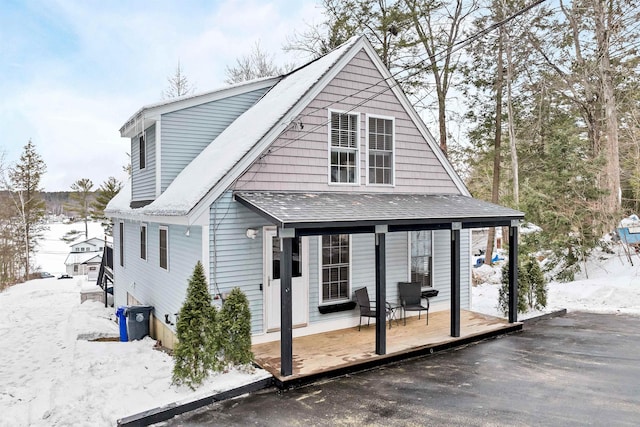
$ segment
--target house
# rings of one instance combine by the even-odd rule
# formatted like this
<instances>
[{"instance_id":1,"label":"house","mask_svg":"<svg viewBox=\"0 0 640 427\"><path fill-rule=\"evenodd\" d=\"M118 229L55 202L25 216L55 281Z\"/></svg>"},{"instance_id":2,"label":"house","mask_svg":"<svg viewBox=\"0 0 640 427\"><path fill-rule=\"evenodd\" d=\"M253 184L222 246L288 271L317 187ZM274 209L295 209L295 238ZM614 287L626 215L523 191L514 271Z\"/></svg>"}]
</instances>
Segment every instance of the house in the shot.
<instances>
[{"instance_id":1,"label":"house","mask_svg":"<svg viewBox=\"0 0 640 427\"><path fill-rule=\"evenodd\" d=\"M105 243L103 239L94 238L90 238L90 239L80 242L71 245L71 253L84 252L102 252L104 247Z\"/></svg>"},{"instance_id":2,"label":"house","mask_svg":"<svg viewBox=\"0 0 640 427\"><path fill-rule=\"evenodd\" d=\"M65 260L65 265L66 273L72 275L87 275L89 280L97 280L98 274L102 260L102 255L105 244L104 240L96 238L90 238L90 239L80 242L71 245L70 252Z\"/></svg>"},{"instance_id":3,"label":"house","mask_svg":"<svg viewBox=\"0 0 640 427\"><path fill-rule=\"evenodd\" d=\"M237 84L211 92L168 100L141 108L120 129L121 135L131 140L132 178L104 211L114 222L114 290L116 305L141 304L154 306L152 332L166 346L172 346L176 314L184 301L188 280L198 259L205 265L212 295L222 296L239 286L250 300L253 343L281 340L283 375L291 375L292 337L357 325L359 318L352 301L354 290L364 286L377 301L398 301L398 282L413 280L441 291L432 301L432 310L452 309L451 336L460 336L460 309L470 308L470 229L492 225L515 228L523 213L473 199L417 114L365 37L352 39L330 53L283 76ZM376 353L385 353L384 310L379 311L376 329ZM510 246L517 249L517 233L513 233ZM510 295L515 296L515 274L514 268ZM516 312L511 310L510 321L516 321Z\"/></svg>"}]
</instances>

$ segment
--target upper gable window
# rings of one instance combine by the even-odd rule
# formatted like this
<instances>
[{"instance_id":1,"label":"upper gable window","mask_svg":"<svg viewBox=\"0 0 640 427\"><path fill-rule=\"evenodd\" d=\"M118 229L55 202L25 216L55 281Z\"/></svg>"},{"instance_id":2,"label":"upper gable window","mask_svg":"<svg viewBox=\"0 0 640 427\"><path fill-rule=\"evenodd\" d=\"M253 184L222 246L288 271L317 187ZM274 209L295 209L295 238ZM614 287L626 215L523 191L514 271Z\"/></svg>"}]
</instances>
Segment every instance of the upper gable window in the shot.
<instances>
[{"instance_id":1,"label":"upper gable window","mask_svg":"<svg viewBox=\"0 0 640 427\"><path fill-rule=\"evenodd\" d=\"M389 118L369 117L368 120L368 180L369 184L380 184L393 185L394 169L394 120Z\"/></svg>"},{"instance_id":2,"label":"upper gable window","mask_svg":"<svg viewBox=\"0 0 640 427\"><path fill-rule=\"evenodd\" d=\"M329 134L330 150L330 183L358 183L358 130L359 114L332 112L330 114Z\"/></svg>"},{"instance_id":3,"label":"upper gable window","mask_svg":"<svg viewBox=\"0 0 640 427\"><path fill-rule=\"evenodd\" d=\"M145 169L146 165L146 143L145 139L144 134L143 134L139 136L139 169Z\"/></svg>"}]
</instances>

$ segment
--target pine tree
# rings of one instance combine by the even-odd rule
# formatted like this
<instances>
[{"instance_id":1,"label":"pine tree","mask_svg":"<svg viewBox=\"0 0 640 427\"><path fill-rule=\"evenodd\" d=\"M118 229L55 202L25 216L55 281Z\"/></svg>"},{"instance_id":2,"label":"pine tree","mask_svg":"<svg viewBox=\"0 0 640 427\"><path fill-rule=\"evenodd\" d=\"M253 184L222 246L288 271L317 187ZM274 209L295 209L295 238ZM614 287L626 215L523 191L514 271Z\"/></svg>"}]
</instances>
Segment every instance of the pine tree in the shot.
<instances>
[{"instance_id":1,"label":"pine tree","mask_svg":"<svg viewBox=\"0 0 640 427\"><path fill-rule=\"evenodd\" d=\"M198 260L188 284L186 299L179 313L177 324L177 334L178 342L174 350L174 357L173 382L179 385L184 384L193 389L202 383L209 374L211 370L219 370L218 357L219 348L215 325L217 315L215 307L211 306L211 296L209 292L202 264Z\"/></svg>"},{"instance_id":2,"label":"pine tree","mask_svg":"<svg viewBox=\"0 0 640 427\"><path fill-rule=\"evenodd\" d=\"M524 260L519 259L518 282L518 312L523 313L533 309L539 310L545 307L547 303L547 290L544 276L537 260L532 255L526 255ZM506 316L508 313L508 298L509 264L507 261L502 269L502 285L499 291L499 307Z\"/></svg>"},{"instance_id":3,"label":"pine tree","mask_svg":"<svg viewBox=\"0 0 640 427\"><path fill-rule=\"evenodd\" d=\"M122 183L113 177L109 177L106 181L102 183L100 187L97 191L95 201L91 204L92 210L91 218L95 221L100 221L106 235L111 236L113 226L110 220L104 216L104 210L108 204L122 188Z\"/></svg>"},{"instance_id":4,"label":"pine tree","mask_svg":"<svg viewBox=\"0 0 640 427\"><path fill-rule=\"evenodd\" d=\"M25 146L19 162L9 170L9 182L8 189L12 197L14 206L16 210L20 227L20 234L19 238L22 248L25 280L28 280L30 271L30 257L45 227L42 221L46 212L46 206L41 194L40 181L42 176L46 171L46 165L36 150L33 143L30 139Z\"/></svg>"},{"instance_id":5,"label":"pine tree","mask_svg":"<svg viewBox=\"0 0 640 427\"><path fill-rule=\"evenodd\" d=\"M241 365L249 363L253 360L253 355L251 351L251 322L249 304L248 300L244 293L238 288L234 288L230 293L225 301L218 317L218 322L220 334L220 341L221 347L225 361L231 364L237 365Z\"/></svg>"},{"instance_id":6,"label":"pine tree","mask_svg":"<svg viewBox=\"0 0 640 427\"><path fill-rule=\"evenodd\" d=\"M85 239L88 239L88 222L92 213L90 203L91 193L92 195L93 182L87 178L83 178L75 181L71 186L72 194L71 192L70 197L75 203L68 206L69 210L77 214L81 218L84 223L85 231L84 230Z\"/></svg>"}]
</instances>

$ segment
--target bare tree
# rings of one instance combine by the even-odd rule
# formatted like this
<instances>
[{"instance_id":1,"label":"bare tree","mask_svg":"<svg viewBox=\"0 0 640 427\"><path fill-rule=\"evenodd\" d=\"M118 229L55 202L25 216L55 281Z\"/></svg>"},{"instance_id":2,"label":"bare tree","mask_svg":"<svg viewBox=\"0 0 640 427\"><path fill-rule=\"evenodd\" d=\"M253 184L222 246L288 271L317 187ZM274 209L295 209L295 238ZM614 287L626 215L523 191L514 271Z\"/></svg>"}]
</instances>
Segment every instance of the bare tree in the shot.
<instances>
[{"instance_id":1,"label":"bare tree","mask_svg":"<svg viewBox=\"0 0 640 427\"><path fill-rule=\"evenodd\" d=\"M274 57L264 52L261 47L259 41L256 41L249 54L241 57L236 60L236 65L232 67L227 66L225 70L226 77L225 82L231 84L253 80L258 78L275 76L280 75L292 70L295 67L291 64L281 67L275 64Z\"/></svg>"},{"instance_id":2,"label":"bare tree","mask_svg":"<svg viewBox=\"0 0 640 427\"><path fill-rule=\"evenodd\" d=\"M184 73L181 66L180 62L179 60L176 69L173 75L167 78L169 85L162 93L162 97L163 99L179 97L180 96L192 94L195 90L195 88L189 81L187 77Z\"/></svg>"},{"instance_id":3,"label":"bare tree","mask_svg":"<svg viewBox=\"0 0 640 427\"><path fill-rule=\"evenodd\" d=\"M71 199L76 203L68 208L80 216L84 224L85 230L85 239L88 239L88 222L92 213L92 209L90 205L93 185L93 182L87 178L83 178L75 181L71 186L72 193L70 195Z\"/></svg>"}]
</instances>

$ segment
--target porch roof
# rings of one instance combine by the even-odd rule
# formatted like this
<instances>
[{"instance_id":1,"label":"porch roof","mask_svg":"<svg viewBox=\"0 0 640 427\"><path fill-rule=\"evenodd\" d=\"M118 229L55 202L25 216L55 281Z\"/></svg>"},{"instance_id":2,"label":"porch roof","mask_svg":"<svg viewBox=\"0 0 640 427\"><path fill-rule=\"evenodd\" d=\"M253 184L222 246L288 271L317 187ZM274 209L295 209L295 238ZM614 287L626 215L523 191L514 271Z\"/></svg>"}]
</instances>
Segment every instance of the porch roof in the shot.
<instances>
[{"instance_id":1,"label":"porch roof","mask_svg":"<svg viewBox=\"0 0 640 427\"><path fill-rule=\"evenodd\" d=\"M249 192L242 191L234 193L234 199L282 228L295 228L297 235L328 234L333 229L340 232L359 233L374 233L376 225L388 225L388 231L400 231L426 229L451 229L453 223L460 223L463 228L512 225L512 221L523 219L525 213L462 195L446 194L359 193L343 192L304 193L288 192Z\"/></svg>"}]
</instances>

